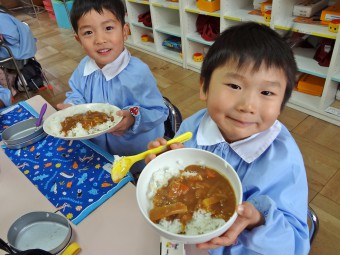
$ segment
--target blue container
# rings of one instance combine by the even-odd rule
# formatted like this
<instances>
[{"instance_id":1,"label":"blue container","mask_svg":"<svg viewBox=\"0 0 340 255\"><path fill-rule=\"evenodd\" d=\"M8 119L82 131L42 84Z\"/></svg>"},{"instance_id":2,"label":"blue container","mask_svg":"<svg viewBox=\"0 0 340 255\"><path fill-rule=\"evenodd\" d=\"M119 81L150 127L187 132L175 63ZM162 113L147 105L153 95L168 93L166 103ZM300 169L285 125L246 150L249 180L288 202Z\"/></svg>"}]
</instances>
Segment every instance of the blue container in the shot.
<instances>
[{"instance_id":1,"label":"blue container","mask_svg":"<svg viewBox=\"0 0 340 255\"><path fill-rule=\"evenodd\" d=\"M69 14L73 4L73 0L68 0L66 3L66 8L62 0L52 0L52 4L54 11L58 27L67 29L71 29L72 27L70 23L69 16ZM67 6L67 11L66 9Z\"/></svg>"}]
</instances>

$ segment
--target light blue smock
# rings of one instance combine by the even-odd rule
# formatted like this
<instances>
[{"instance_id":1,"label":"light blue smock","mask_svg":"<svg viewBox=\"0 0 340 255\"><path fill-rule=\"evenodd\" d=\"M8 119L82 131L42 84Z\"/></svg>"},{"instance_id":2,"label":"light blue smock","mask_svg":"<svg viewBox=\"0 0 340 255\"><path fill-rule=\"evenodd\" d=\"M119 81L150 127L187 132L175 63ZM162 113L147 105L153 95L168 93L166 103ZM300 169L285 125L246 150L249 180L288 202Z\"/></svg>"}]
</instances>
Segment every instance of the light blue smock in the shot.
<instances>
[{"instance_id":1,"label":"light blue smock","mask_svg":"<svg viewBox=\"0 0 340 255\"><path fill-rule=\"evenodd\" d=\"M25 24L16 18L11 15L0 10L0 34L2 34L4 39L4 44L10 48L15 59L19 60L23 60L31 58L35 56L37 50L36 45L36 40L33 35L28 25ZM10 57L6 49L0 46L0 59Z\"/></svg>"},{"instance_id":2,"label":"light blue smock","mask_svg":"<svg viewBox=\"0 0 340 255\"><path fill-rule=\"evenodd\" d=\"M157 87L156 81L147 65L137 58L131 57L126 67L118 74L113 78L107 81L100 68L88 75L84 75L84 69L89 57L85 56L81 61L69 80L69 84L72 91L67 93L65 103L71 103L76 105L86 103L108 103L116 106L122 109L128 109L135 106L139 106L139 113L135 118L135 124L122 136L114 136L108 133L90 140L105 150L114 155L124 156L137 154L147 149L147 144L151 141L164 135L164 122L167 118L168 114L168 109L164 103L163 98ZM133 171L142 171L144 162L140 161L138 170L135 165Z\"/></svg>"},{"instance_id":3,"label":"light blue smock","mask_svg":"<svg viewBox=\"0 0 340 255\"><path fill-rule=\"evenodd\" d=\"M225 247L220 247L208 252L213 255L225 255L229 254L236 255L264 254L273 255L304 255L308 254L310 247L307 220L308 196L308 188L304 164L300 150L286 127L281 124L281 128L277 136L265 151L254 160L249 163L242 159L245 155L241 156L235 152L227 142L220 142L216 144L207 146L198 145L197 140L198 130L203 117L207 114L207 110L203 109L187 119L183 121L176 136L185 132L189 131L193 132L193 138L185 143L185 147L191 147L206 150L214 153L223 158L232 165L239 175L243 189L243 199L253 204L263 215L265 219L265 224L250 230L244 230L238 237L236 245ZM247 142L243 145L247 146Z\"/></svg>"},{"instance_id":4,"label":"light blue smock","mask_svg":"<svg viewBox=\"0 0 340 255\"><path fill-rule=\"evenodd\" d=\"M3 105L7 106L11 105L11 93L9 89L7 88L5 88L0 85L0 100L5 104Z\"/></svg>"}]
</instances>

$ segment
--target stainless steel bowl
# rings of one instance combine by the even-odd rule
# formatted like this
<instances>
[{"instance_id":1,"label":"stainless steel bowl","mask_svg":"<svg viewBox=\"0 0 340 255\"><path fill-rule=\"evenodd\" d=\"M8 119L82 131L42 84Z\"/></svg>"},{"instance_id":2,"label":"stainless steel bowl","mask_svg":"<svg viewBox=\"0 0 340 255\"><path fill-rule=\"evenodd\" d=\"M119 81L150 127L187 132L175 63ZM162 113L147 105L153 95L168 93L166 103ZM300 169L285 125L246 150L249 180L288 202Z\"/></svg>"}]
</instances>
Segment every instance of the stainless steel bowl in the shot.
<instances>
[{"instance_id":1,"label":"stainless steel bowl","mask_svg":"<svg viewBox=\"0 0 340 255\"><path fill-rule=\"evenodd\" d=\"M4 143L8 149L19 149L24 147L29 146L41 140L47 136L48 135L44 132L41 133L29 140L27 140L21 143L11 144L7 144L5 140Z\"/></svg>"},{"instance_id":2,"label":"stainless steel bowl","mask_svg":"<svg viewBox=\"0 0 340 255\"><path fill-rule=\"evenodd\" d=\"M38 119L37 118L33 118L31 119L25 120L17 123L9 127L3 131L2 135L2 139L4 143L8 148L15 149L21 148L32 144L40 140L46 136L47 134L44 132L42 124L38 127L35 125Z\"/></svg>"},{"instance_id":3,"label":"stainless steel bowl","mask_svg":"<svg viewBox=\"0 0 340 255\"><path fill-rule=\"evenodd\" d=\"M70 224L66 218L61 215L54 213L37 211L28 213L22 216L13 223L8 231L7 238L9 245L16 251L24 251L30 249L41 249L49 252L53 254L57 254L63 250L70 243L72 236L72 229Z\"/></svg>"}]
</instances>

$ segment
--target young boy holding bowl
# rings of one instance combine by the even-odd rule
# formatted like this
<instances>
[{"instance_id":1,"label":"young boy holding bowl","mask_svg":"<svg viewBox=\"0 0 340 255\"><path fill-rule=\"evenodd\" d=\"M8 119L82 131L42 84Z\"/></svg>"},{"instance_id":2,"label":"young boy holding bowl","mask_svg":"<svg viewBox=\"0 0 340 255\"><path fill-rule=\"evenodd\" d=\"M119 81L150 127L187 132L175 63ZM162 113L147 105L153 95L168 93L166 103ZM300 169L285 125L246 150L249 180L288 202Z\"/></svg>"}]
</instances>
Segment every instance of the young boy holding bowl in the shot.
<instances>
[{"instance_id":1,"label":"young boy holding bowl","mask_svg":"<svg viewBox=\"0 0 340 255\"><path fill-rule=\"evenodd\" d=\"M188 131L193 132L193 138L184 143L184 147L192 147L213 152L226 160L237 172L242 184L244 202L236 207L238 216L235 222L224 234L205 243L196 244L198 248L208 249L211 255L243 254L308 254L310 247L307 221L308 195L307 179L302 155L293 137L284 125L277 119L289 98L295 85L295 76L297 69L292 51L283 38L267 26L249 22L225 30L216 40L207 53L202 66L200 80L200 99L205 101L207 108L201 110L182 122L176 136ZM164 139L160 138L149 143L149 149L166 143ZM173 144L170 149L182 148L183 144ZM147 162L156 157L152 155L147 158Z\"/></svg>"},{"instance_id":2,"label":"young boy holding bowl","mask_svg":"<svg viewBox=\"0 0 340 255\"><path fill-rule=\"evenodd\" d=\"M147 65L137 58L132 56L123 44L128 36L128 26L125 22L125 9L122 1L102 0L75 0L70 13L70 18L73 29L76 34L75 37L87 54L81 61L69 80L71 91L66 93L66 98L64 103L56 105L59 110L75 105L90 103L106 103L114 105L122 109L116 113L124 118L115 126L111 133L106 133L91 140L105 150L114 155L124 156L137 154L147 149L147 144L151 140L164 135L164 123L168 115L168 109L164 103L163 98L157 87L156 81ZM134 164L134 172L142 171L143 165Z\"/></svg>"}]
</instances>

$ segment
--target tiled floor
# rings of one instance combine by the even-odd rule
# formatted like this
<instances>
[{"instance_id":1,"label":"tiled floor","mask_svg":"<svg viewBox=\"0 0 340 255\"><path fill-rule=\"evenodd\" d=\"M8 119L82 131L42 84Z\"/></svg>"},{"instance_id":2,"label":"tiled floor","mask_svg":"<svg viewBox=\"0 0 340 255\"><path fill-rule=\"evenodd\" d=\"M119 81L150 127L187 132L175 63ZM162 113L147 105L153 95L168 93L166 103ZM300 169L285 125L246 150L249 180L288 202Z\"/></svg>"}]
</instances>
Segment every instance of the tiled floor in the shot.
<instances>
[{"instance_id":1,"label":"tiled floor","mask_svg":"<svg viewBox=\"0 0 340 255\"><path fill-rule=\"evenodd\" d=\"M340 245L340 132L339 127L287 107L279 118L289 129L299 145L304 157L309 184L309 196L310 206L317 212L320 222L320 230L312 246L310 254L339 255ZM84 54L83 50L74 38L71 30L59 29L54 21L49 20L46 14L40 14L39 21L33 20L27 21L38 40L37 44L38 50L36 57L43 67L54 88L54 95L46 90L40 93L53 105L62 102L68 89L68 79ZM157 80L161 92L179 107L185 118L204 106L203 102L199 101L198 88L199 74L136 50L130 49L133 55L140 58L149 65ZM15 100L21 100L25 96L19 95Z\"/></svg>"}]
</instances>

